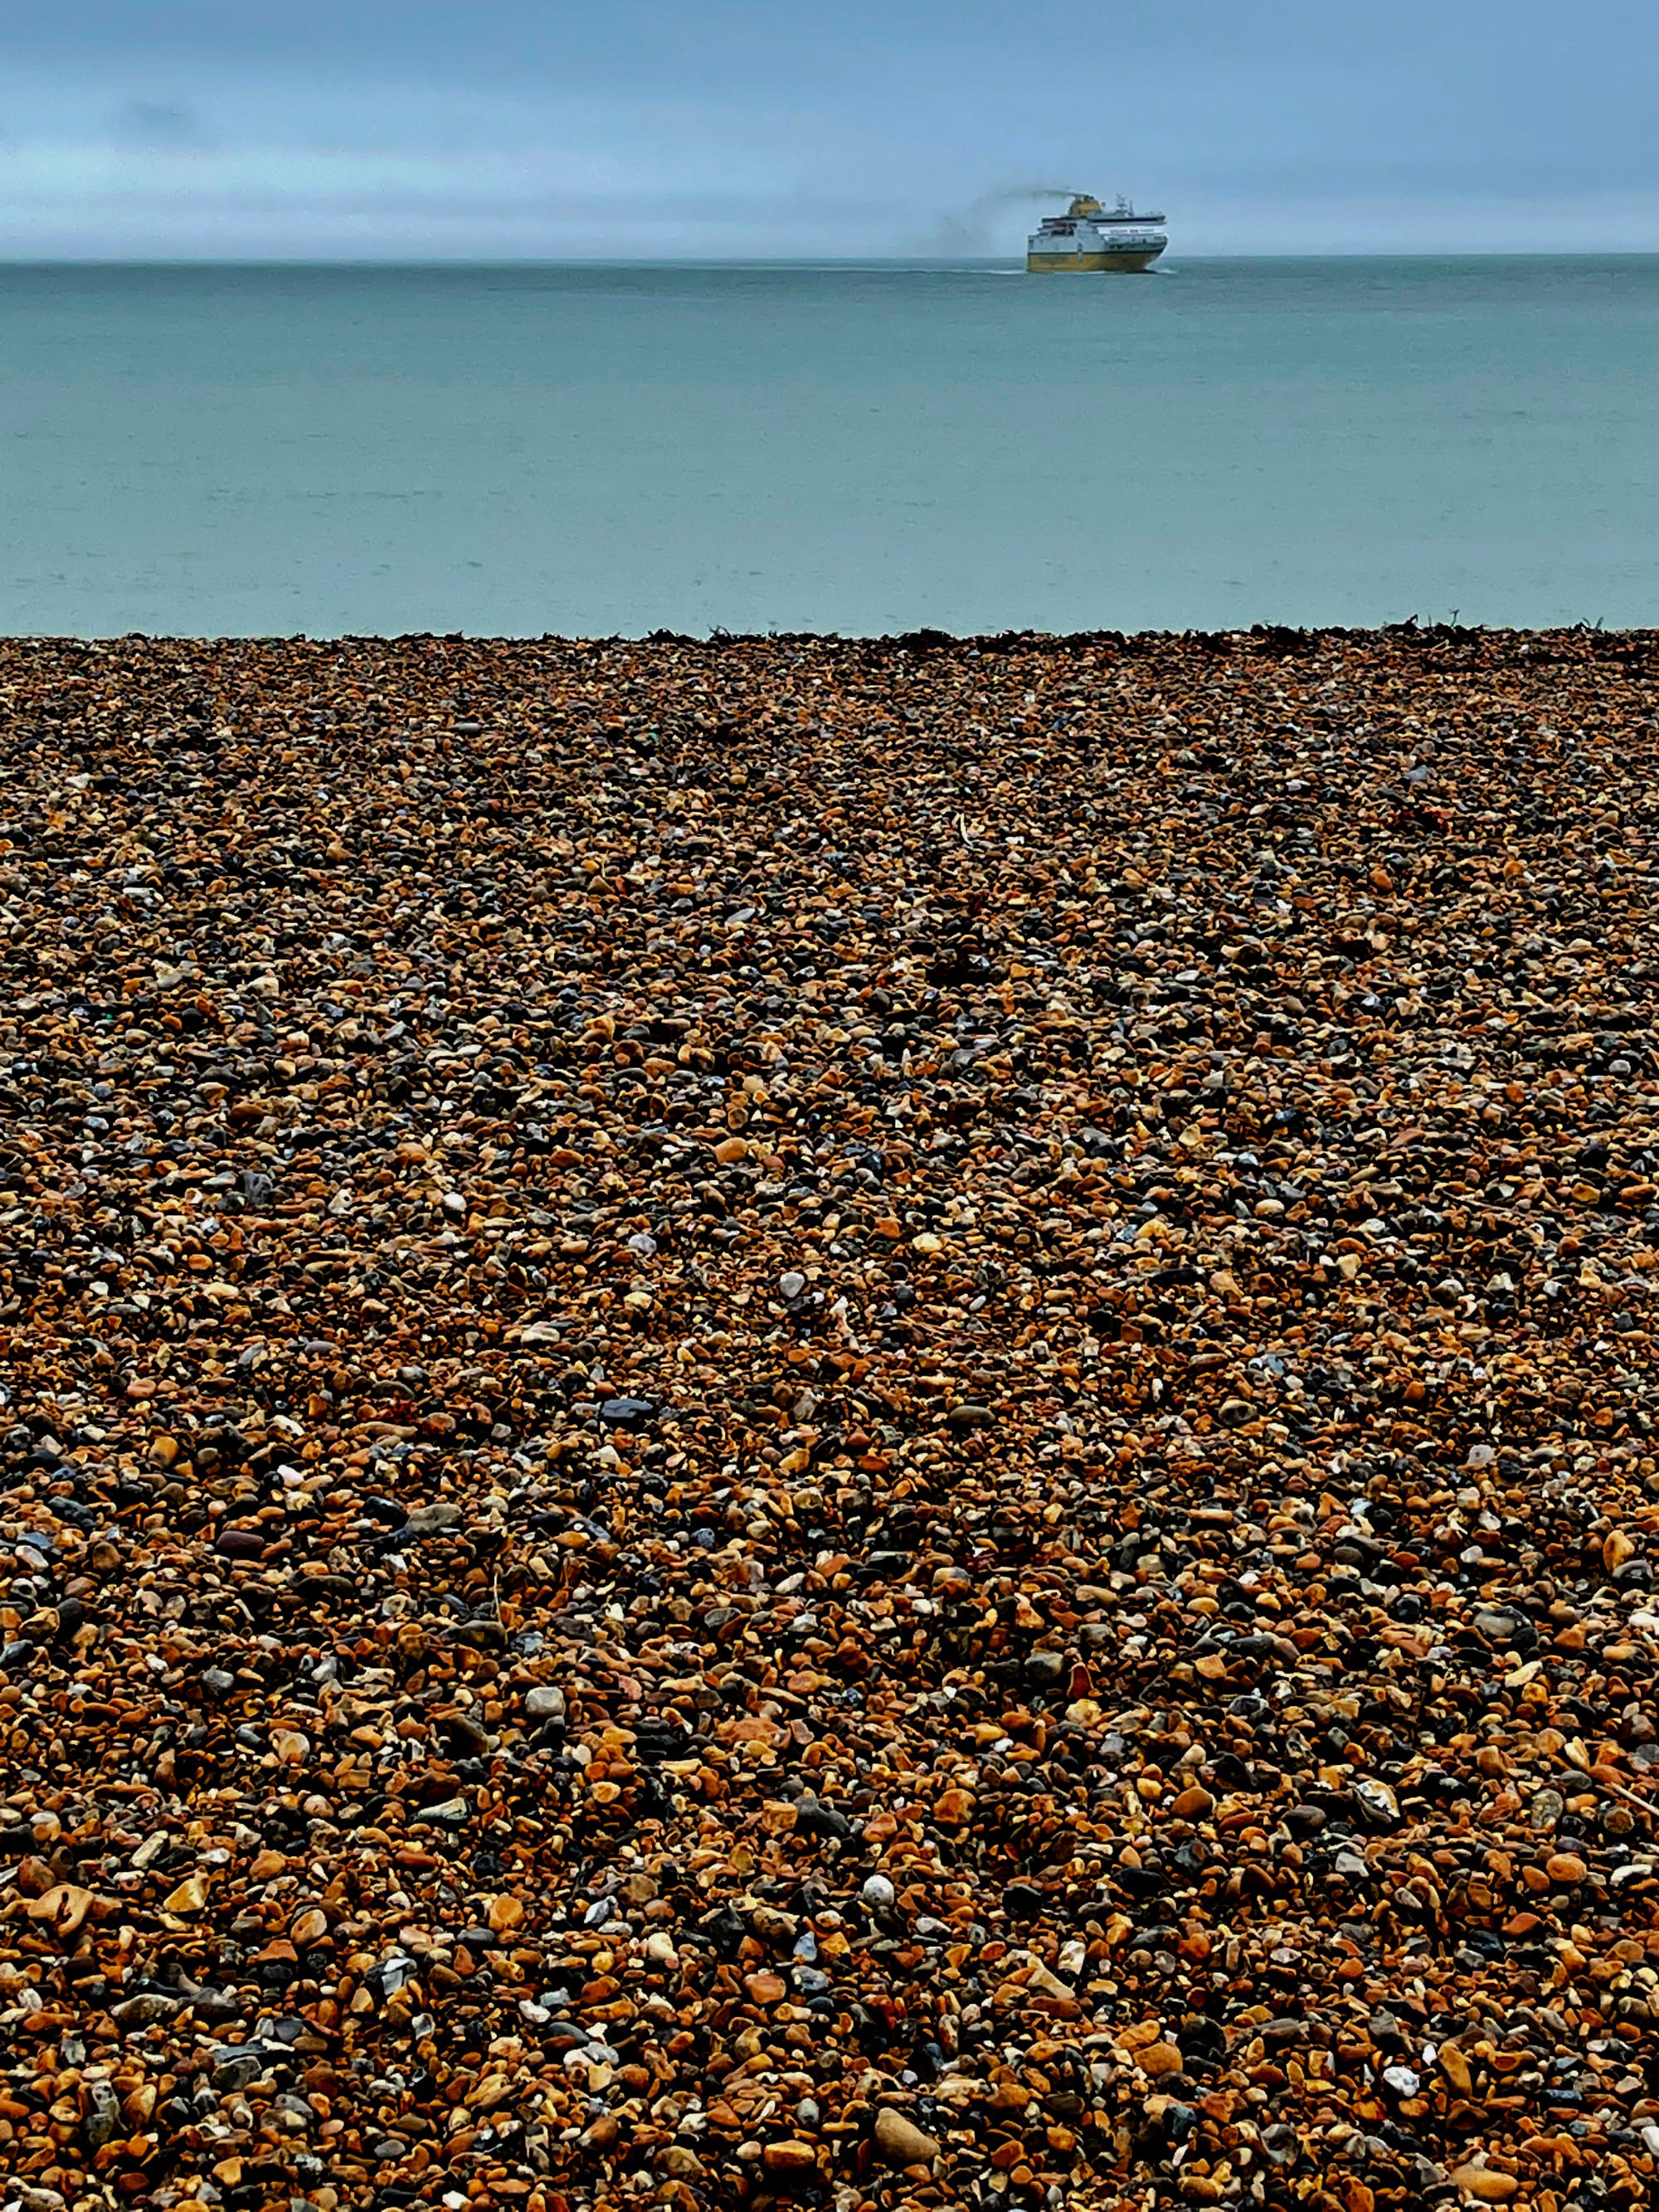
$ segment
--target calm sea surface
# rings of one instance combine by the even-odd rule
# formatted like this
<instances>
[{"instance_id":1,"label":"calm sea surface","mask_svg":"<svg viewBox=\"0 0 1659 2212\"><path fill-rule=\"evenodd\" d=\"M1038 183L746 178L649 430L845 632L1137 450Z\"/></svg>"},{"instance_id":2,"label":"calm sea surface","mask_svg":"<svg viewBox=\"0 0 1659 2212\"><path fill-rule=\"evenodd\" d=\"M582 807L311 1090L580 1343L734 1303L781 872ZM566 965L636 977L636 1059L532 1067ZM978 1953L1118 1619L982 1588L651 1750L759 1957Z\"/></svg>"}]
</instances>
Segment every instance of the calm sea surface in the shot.
<instances>
[{"instance_id":1,"label":"calm sea surface","mask_svg":"<svg viewBox=\"0 0 1659 2212\"><path fill-rule=\"evenodd\" d=\"M1601 259L1180 261L1146 279L1042 280L988 266L342 268L9 267L0 275L0 630L40 633L546 632L1170 627L1461 618L1490 623L1659 623L1659 257Z\"/></svg>"}]
</instances>

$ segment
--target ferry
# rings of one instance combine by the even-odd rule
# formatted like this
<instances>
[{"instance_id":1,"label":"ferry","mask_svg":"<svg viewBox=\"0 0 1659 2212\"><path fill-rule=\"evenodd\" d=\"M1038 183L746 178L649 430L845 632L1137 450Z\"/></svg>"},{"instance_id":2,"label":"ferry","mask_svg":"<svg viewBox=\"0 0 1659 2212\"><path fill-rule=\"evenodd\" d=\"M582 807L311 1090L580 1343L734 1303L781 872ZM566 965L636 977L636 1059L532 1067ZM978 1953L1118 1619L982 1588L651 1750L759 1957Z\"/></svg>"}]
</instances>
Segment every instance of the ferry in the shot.
<instances>
[{"instance_id":1,"label":"ferry","mask_svg":"<svg viewBox=\"0 0 1659 2212\"><path fill-rule=\"evenodd\" d=\"M1073 192L1064 215L1045 217L1029 239L1026 267L1029 273L1140 272L1150 269L1166 248L1169 238L1160 228L1165 219L1162 213L1136 211L1121 194L1114 209L1106 210L1098 199L1085 192Z\"/></svg>"}]
</instances>

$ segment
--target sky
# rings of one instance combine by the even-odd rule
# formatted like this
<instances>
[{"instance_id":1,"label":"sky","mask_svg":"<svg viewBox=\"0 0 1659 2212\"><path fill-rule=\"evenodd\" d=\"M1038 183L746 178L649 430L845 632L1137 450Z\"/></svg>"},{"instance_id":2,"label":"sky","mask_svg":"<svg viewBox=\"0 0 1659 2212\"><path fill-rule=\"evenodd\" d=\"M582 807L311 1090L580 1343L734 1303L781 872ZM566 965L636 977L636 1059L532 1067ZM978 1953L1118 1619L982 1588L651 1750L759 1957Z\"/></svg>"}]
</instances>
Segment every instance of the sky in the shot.
<instances>
[{"instance_id":1,"label":"sky","mask_svg":"<svg viewBox=\"0 0 1659 2212\"><path fill-rule=\"evenodd\" d=\"M1125 192L1165 210L1184 253L1659 250L1659 139L1650 118L1659 68L1659 7L1632 0L1161 0L1125 7L1023 0L0 0L0 258L407 259L952 256L1018 252L1049 187Z\"/></svg>"}]
</instances>

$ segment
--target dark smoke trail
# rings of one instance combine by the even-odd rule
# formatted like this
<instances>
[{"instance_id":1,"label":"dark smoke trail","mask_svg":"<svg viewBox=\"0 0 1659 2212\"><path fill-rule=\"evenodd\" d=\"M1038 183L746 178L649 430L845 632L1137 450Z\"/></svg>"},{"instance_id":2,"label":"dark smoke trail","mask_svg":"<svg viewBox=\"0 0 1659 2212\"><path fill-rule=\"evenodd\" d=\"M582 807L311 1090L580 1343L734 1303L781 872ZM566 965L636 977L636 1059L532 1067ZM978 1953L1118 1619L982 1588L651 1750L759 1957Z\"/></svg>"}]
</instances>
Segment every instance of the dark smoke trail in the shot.
<instances>
[{"instance_id":1,"label":"dark smoke trail","mask_svg":"<svg viewBox=\"0 0 1659 2212\"><path fill-rule=\"evenodd\" d=\"M1033 200L1073 198L1079 188L1034 184L1020 184L1004 186L980 195L959 210L942 214L917 250L930 256L982 258L995 250L990 220L997 212L1011 206Z\"/></svg>"}]
</instances>

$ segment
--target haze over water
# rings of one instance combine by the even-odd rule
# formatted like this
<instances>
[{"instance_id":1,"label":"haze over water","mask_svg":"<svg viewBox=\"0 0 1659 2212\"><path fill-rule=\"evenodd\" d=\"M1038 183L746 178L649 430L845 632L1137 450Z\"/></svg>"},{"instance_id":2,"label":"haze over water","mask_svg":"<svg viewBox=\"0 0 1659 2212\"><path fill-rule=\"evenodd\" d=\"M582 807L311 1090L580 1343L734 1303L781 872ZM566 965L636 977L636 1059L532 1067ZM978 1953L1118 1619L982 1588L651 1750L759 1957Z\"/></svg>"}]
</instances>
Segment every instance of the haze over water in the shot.
<instances>
[{"instance_id":1,"label":"haze over water","mask_svg":"<svg viewBox=\"0 0 1659 2212\"><path fill-rule=\"evenodd\" d=\"M1041 279L990 266L14 266L0 270L1 490L0 630L39 633L567 632L1186 628L1444 619L1505 624L1659 622L1659 258L1181 261L1147 278Z\"/></svg>"}]
</instances>

